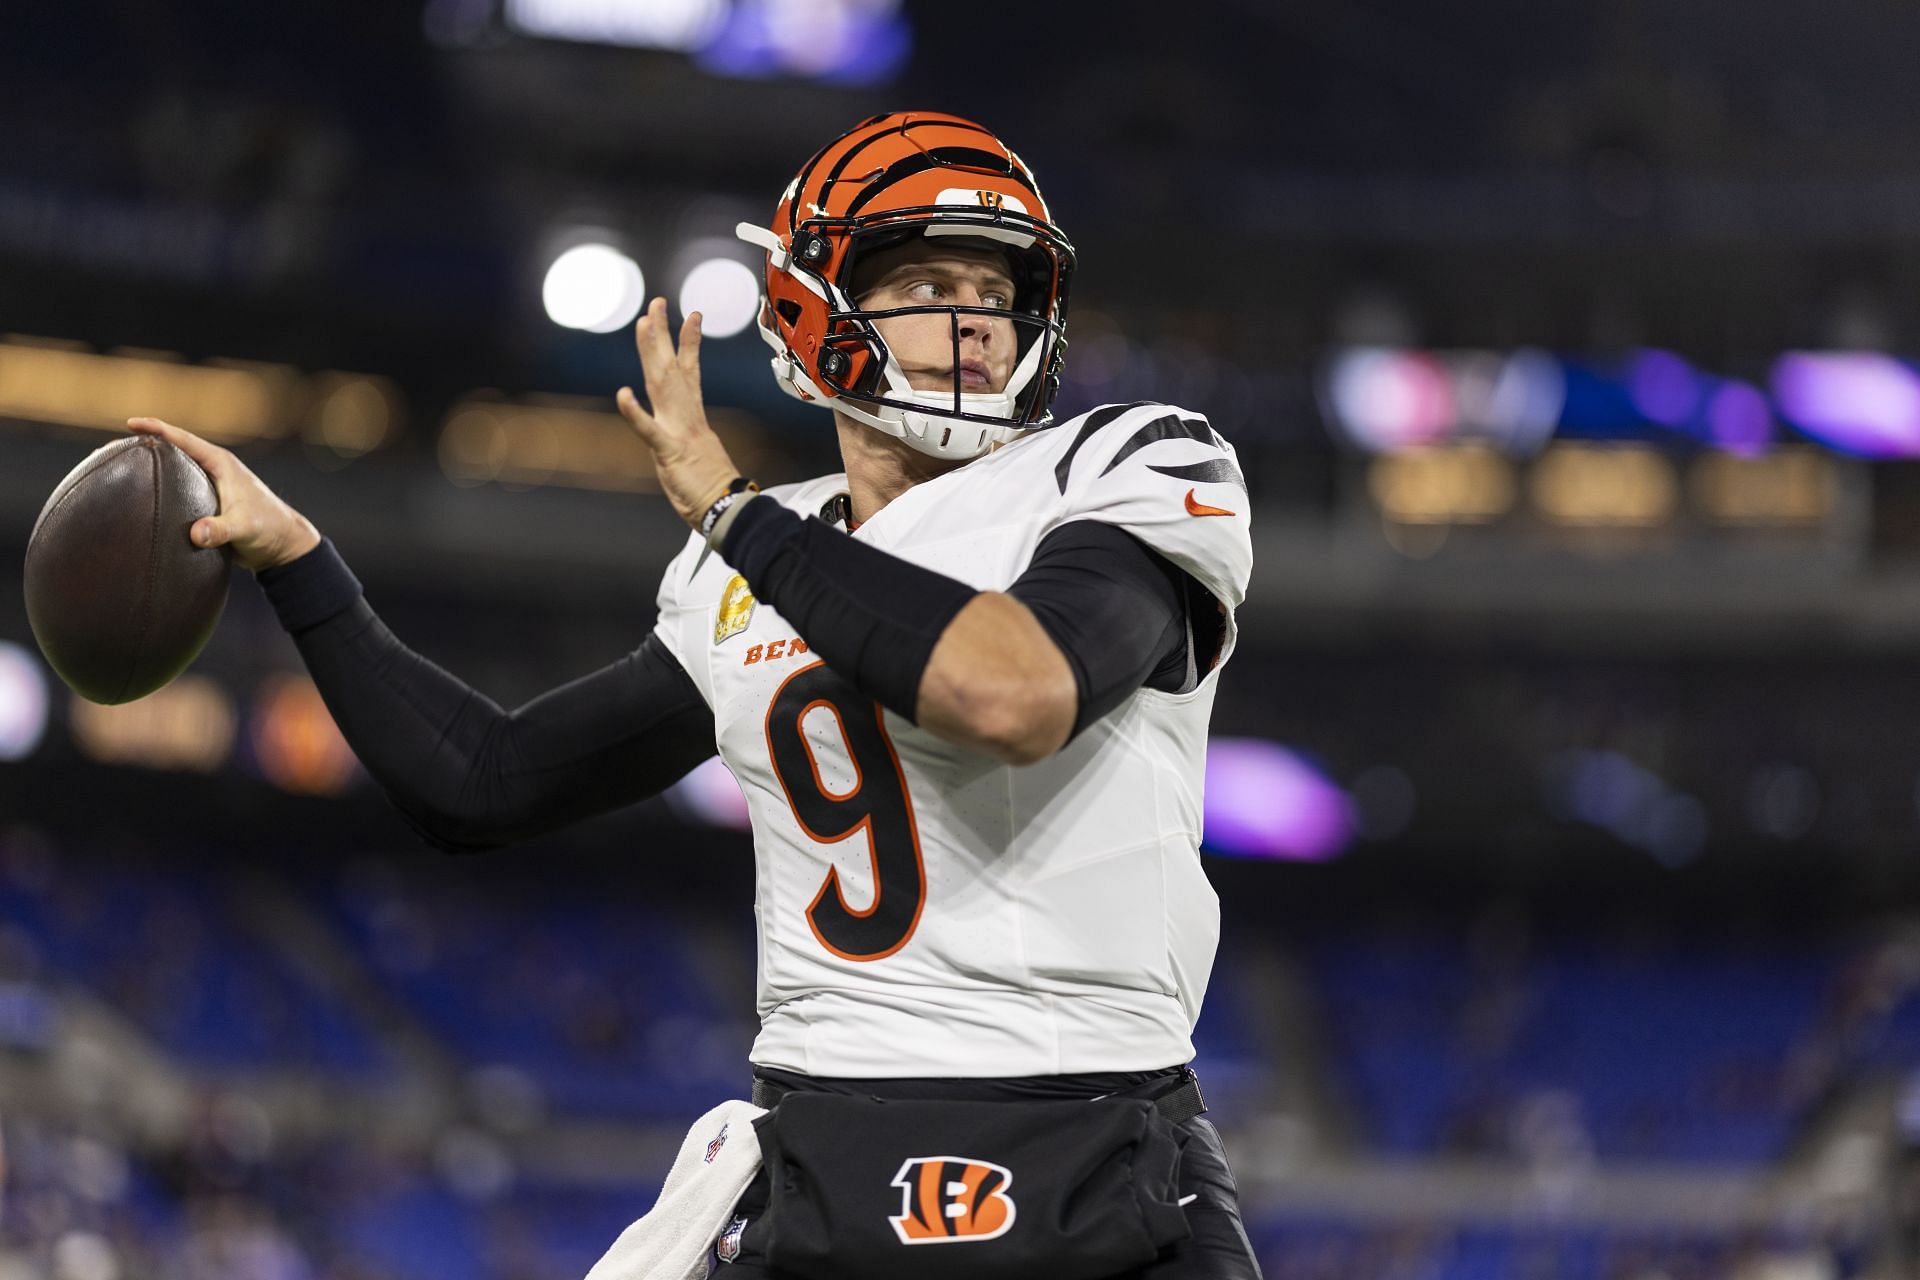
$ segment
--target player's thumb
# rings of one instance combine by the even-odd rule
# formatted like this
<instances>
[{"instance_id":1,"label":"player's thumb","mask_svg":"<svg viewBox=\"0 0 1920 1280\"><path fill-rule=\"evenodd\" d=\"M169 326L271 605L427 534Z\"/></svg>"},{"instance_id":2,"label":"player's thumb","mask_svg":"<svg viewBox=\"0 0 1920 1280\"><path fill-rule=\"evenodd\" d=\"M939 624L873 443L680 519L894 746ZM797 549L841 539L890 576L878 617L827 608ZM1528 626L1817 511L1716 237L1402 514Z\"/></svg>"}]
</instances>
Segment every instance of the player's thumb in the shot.
<instances>
[{"instance_id":1,"label":"player's thumb","mask_svg":"<svg viewBox=\"0 0 1920 1280\"><path fill-rule=\"evenodd\" d=\"M195 546L203 548L212 548L225 545L230 541L231 532L225 521L214 516L194 522L190 535Z\"/></svg>"}]
</instances>

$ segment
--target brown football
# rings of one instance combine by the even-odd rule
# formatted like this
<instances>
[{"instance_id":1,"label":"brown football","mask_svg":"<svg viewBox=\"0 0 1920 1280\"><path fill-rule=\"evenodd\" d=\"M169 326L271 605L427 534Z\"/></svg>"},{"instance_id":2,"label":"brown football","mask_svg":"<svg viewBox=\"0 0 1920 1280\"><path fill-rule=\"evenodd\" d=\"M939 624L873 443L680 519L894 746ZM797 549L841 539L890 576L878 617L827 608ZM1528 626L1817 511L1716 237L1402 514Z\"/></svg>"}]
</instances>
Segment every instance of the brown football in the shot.
<instances>
[{"instance_id":1,"label":"brown football","mask_svg":"<svg viewBox=\"0 0 1920 1280\"><path fill-rule=\"evenodd\" d=\"M215 629L227 598L230 559L226 549L196 549L188 531L195 520L218 512L217 492L206 472L174 446L151 436L135 435L97 449L69 473L48 499L29 538L23 588L30 626L47 661L76 693L97 703L114 704L138 699L168 683L193 661Z\"/></svg>"}]
</instances>

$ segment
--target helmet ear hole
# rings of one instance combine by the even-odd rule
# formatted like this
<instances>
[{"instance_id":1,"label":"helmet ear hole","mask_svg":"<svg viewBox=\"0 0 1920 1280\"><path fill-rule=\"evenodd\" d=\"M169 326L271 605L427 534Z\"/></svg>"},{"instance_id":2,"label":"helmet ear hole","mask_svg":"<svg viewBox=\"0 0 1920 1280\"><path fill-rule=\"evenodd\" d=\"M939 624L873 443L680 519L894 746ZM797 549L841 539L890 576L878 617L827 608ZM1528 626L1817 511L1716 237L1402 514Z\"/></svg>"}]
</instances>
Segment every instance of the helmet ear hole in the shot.
<instances>
[{"instance_id":1,"label":"helmet ear hole","mask_svg":"<svg viewBox=\"0 0 1920 1280\"><path fill-rule=\"evenodd\" d=\"M802 308L798 302L790 299L782 299L775 303L775 310L783 321L790 326L798 323L802 314Z\"/></svg>"}]
</instances>

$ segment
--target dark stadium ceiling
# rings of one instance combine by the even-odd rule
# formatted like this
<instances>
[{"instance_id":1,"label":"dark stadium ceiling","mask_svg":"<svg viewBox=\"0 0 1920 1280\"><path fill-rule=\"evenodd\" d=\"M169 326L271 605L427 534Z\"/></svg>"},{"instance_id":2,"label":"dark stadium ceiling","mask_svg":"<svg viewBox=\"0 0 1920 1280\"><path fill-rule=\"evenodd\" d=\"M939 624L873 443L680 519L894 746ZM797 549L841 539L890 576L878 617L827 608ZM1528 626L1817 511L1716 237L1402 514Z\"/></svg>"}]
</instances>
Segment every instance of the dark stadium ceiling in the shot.
<instances>
[{"instance_id":1,"label":"dark stadium ceiling","mask_svg":"<svg viewBox=\"0 0 1920 1280\"><path fill-rule=\"evenodd\" d=\"M1295 360L1339 332L1357 288L1388 292L1431 343L1662 343L1708 358L1826 340L1836 307L1863 296L1891 339L1920 347L1920 258L1909 231L1920 219L1920 87L1905 54L1920 45L1920 8L1887 0L1744 3L1272 3L1032 5L1011 30L984 7L907 1L913 53L896 83L862 88L712 76L682 55L503 35L451 47L427 39L424 3L371 0L292 8L207 0L149 6L126 2L17 7L0 48L0 272L0 329L392 370L469 386L480 363L508 382L534 359L542 320L528 304L528 257L556 220L589 213L658 243L679 233L688 207L762 208L818 142L867 112L916 103L969 113L1003 131L1036 167L1084 258L1079 304L1104 310L1144 337L1181 332L1241 361Z\"/></svg>"}]
</instances>

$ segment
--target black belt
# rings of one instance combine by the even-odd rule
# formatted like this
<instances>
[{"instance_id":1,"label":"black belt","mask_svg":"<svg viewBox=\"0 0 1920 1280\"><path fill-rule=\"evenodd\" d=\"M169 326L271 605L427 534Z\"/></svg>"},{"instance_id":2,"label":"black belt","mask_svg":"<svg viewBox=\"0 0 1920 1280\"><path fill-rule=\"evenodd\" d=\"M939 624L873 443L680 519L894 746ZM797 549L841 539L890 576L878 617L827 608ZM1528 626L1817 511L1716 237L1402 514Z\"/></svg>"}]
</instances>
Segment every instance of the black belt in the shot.
<instances>
[{"instance_id":1,"label":"black belt","mask_svg":"<svg viewBox=\"0 0 1920 1280\"><path fill-rule=\"evenodd\" d=\"M1177 1086L1152 1098L1156 1110L1174 1126L1205 1113L1207 1109L1196 1075L1191 1068L1182 1067L1183 1078ZM789 1087L757 1076L753 1080L751 1099L754 1106L769 1110L773 1109L785 1095L797 1091ZM1111 1097L1132 1096L1124 1092L1104 1096Z\"/></svg>"}]
</instances>

